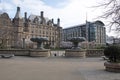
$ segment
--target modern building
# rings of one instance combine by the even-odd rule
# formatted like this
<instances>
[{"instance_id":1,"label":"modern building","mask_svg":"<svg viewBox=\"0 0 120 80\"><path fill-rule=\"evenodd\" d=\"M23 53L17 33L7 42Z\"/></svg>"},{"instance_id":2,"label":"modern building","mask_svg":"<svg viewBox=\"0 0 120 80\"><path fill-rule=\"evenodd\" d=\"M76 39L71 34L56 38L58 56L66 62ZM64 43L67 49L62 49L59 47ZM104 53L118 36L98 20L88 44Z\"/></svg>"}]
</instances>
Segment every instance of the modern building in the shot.
<instances>
[{"instance_id":1,"label":"modern building","mask_svg":"<svg viewBox=\"0 0 120 80\"><path fill-rule=\"evenodd\" d=\"M111 36L106 35L106 41L107 45L120 45L120 38L119 37Z\"/></svg>"},{"instance_id":2,"label":"modern building","mask_svg":"<svg viewBox=\"0 0 120 80\"><path fill-rule=\"evenodd\" d=\"M87 20L85 24L83 24L77 25L63 29L62 41L67 41L69 38L74 37L84 37L87 39L85 40L89 42L89 43L93 42L91 43L95 43L95 45L105 45L106 43L106 30L104 26L104 23L98 20L99 21L91 22L87 22Z\"/></svg>"},{"instance_id":3,"label":"modern building","mask_svg":"<svg viewBox=\"0 0 120 80\"><path fill-rule=\"evenodd\" d=\"M59 17L56 24L55 24L53 19L49 19L45 17L44 16L44 12L42 11L41 10L40 15L30 15L28 18L27 15L26 11L23 18L22 16L21 18L21 14L20 7L17 7L17 11L14 18L12 19L10 19L7 13L4 13L0 14L0 28L6 28L6 29L10 27L12 29L7 31L10 32L12 32L12 34L7 34L11 36L11 38L6 38L11 41L9 41L9 45L10 47L21 48L33 48L35 43L31 42L30 39L34 37L47 37L49 41L45 43L44 44L51 47L55 48L60 46L61 39L62 33L62 27L60 25L60 21ZM3 36L2 34L1 39Z\"/></svg>"}]
</instances>

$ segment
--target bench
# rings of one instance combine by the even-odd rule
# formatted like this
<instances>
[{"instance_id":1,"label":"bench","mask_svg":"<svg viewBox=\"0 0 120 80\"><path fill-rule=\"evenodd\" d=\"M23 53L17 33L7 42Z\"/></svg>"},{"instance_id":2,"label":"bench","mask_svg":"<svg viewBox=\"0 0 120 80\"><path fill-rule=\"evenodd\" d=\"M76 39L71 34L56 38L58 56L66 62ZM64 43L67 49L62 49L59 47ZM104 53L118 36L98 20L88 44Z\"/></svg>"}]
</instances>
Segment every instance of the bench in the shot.
<instances>
[{"instance_id":1,"label":"bench","mask_svg":"<svg viewBox=\"0 0 120 80\"><path fill-rule=\"evenodd\" d=\"M105 56L101 56L104 60L108 60L109 59Z\"/></svg>"},{"instance_id":2,"label":"bench","mask_svg":"<svg viewBox=\"0 0 120 80\"><path fill-rule=\"evenodd\" d=\"M9 58L14 57L14 54L0 54L0 57L5 58Z\"/></svg>"}]
</instances>

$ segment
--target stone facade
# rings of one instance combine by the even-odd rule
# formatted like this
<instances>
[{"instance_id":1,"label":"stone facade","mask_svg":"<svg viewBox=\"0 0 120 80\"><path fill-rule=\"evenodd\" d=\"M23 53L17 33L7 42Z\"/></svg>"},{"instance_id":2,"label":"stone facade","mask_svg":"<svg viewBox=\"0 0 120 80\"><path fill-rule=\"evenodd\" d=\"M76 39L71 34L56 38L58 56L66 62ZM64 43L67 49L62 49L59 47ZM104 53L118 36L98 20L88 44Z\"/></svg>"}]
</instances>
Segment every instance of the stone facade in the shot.
<instances>
[{"instance_id":1,"label":"stone facade","mask_svg":"<svg viewBox=\"0 0 120 80\"><path fill-rule=\"evenodd\" d=\"M0 48L3 48L10 47L12 42L14 39L13 35L14 36L13 28L12 23L12 22L7 13L2 13L4 14L0 14Z\"/></svg>"},{"instance_id":2,"label":"stone facade","mask_svg":"<svg viewBox=\"0 0 120 80\"><path fill-rule=\"evenodd\" d=\"M0 14L0 27L3 27L8 26L5 28L7 28L11 27L13 34L8 34L12 36L11 41L13 42L10 42L9 47L20 48L33 48L37 47L34 45L37 44L32 42L31 43L30 38L37 37L47 37L49 41L45 43L44 44L48 47L50 47L55 48L60 46L62 31L62 27L60 27L60 21L59 17L56 24L55 24L53 19L49 19L45 17L44 18L44 13L45 12L41 11L40 15L31 15L28 17L27 18L27 14L25 11L24 17L21 17L20 11L20 7L17 7L17 11L14 18L11 20L8 15L7 13ZM8 31L10 31L9 29Z\"/></svg>"}]
</instances>

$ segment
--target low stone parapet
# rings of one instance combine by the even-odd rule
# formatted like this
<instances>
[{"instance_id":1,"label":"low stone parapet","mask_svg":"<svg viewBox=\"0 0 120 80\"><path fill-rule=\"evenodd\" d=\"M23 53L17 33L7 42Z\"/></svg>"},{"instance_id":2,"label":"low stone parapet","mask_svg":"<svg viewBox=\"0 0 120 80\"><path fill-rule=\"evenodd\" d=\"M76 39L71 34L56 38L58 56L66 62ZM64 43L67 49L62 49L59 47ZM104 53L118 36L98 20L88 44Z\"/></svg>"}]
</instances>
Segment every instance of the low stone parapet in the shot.
<instances>
[{"instance_id":1,"label":"low stone parapet","mask_svg":"<svg viewBox=\"0 0 120 80\"><path fill-rule=\"evenodd\" d=\"M35 56L42 57L46 57L50 56L50 50L46 50L32 49L11 49L7 50L8 49L4 50L0 50L0 54L14 54L16 56Z\"/></svg>"},{"instance_id":2,"label":"low stone parapet","mask_svg":"<svg viewBox=\"0 0 120 80\"><path fill-rule=\"evenodd\" d=\"M4 50L6 49L2 50L4 49L0 50L0 54L14 54L16 56L28 56L29 54L29 50L21 49L11 49L7 50L9 49Z\"/></svg>"},{"instance_id":3,"label":"low stone parapet","mask_svg":"<svg viewBox=\"0 0 120 80\"><path fill-rule=\"evenodd\" d=\"M86 50L86 56L89 57L97 57L104 56L104 50L102 49L90 49Z\"/></svg>"},{"instance_id":4,"label":"low stone parapet","mask_svg":"<svg viewBox=\"0 0 120 80\"><path fill-rule=\"evenodd\" d=\"M71 56L78 57L83 57L81 56L88 57L99 57L104 56L104 50L102 49L95 49L81 50L74 50L70 49L72 50L65 50L65 56L69 56L73 57Z\"/></svg>"},{"instance_id":5,"label":"low stone parapet","mask_svg":"<svg viewBox=\"0 0 120 80\"><path fill-rule=\"evenodd\" d=\"M104 56L104 50L102 49L91 49L89 50L66 50L61 52L59 51L55 51L55 54L58 56L70 56L79 57L83 56L90 57L97 57ZM49 50L45 50L33 49L12 49L6 50L8 49L4 50L2 50L4 49L0 50L0 54L14 54L16 56L30 56L37 55L41 56L39 55L43 56L41 55L46 56L50 56L54 54L54 52Z\"/></svg>"}]
</instances>

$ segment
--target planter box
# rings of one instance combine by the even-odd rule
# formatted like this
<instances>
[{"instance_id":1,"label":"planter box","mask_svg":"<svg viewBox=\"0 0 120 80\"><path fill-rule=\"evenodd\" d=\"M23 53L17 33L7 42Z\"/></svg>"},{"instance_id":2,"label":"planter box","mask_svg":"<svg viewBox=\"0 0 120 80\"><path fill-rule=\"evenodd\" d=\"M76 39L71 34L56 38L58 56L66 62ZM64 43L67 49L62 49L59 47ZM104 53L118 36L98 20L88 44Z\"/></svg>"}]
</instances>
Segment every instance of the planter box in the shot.
<instances>
[{"instance_id":1,"label":"planter box","mask_svg":"<svg viewBox=\"0 0 120 80\"><path fill-rule=\"evenodd\" d=\"M105 62L104 65L106 69L106 71L115 72L119 72L120 74L120 63L115 63L109 62Z\"/></svg>"}]
</instances>

